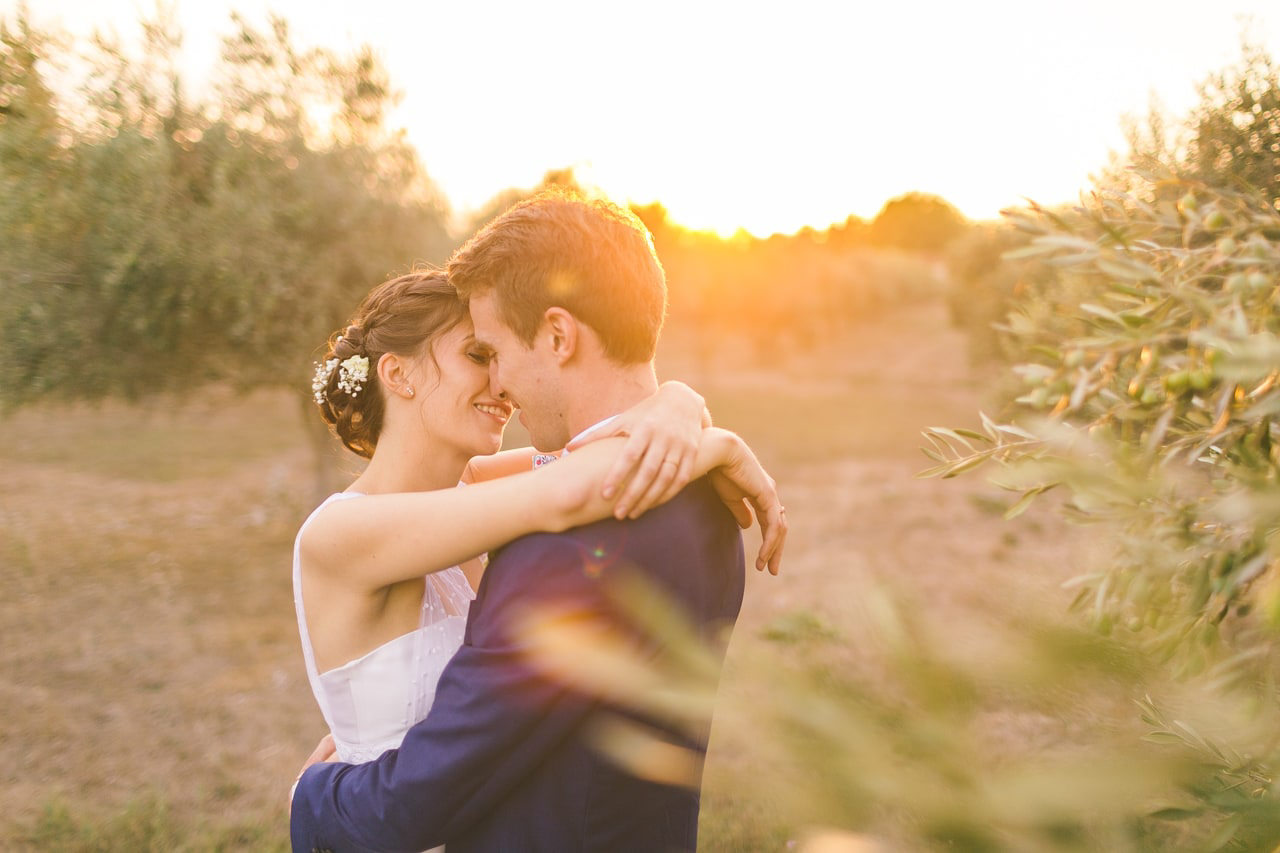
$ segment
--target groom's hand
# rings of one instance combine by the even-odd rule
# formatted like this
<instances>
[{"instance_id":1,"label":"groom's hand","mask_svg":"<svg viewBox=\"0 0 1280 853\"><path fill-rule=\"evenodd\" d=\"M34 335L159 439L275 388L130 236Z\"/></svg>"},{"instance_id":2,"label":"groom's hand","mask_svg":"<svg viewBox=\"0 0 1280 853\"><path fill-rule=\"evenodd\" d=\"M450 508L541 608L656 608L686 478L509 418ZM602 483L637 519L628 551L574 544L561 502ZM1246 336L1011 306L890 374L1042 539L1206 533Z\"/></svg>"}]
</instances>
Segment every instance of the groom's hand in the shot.
<instances>
[{"instance_id":1,"label":"groom's hand","mask_svg":"<svg viewBox=\"0 0 1280 853\"><path fill-rule=\"evenodd\" d=\"M326 734L320 741L300 770L290 791L289 802L290 813L296 787L302 776L310 767L316 764L336 760L336 747L332 734Z\"/></svg>"},{"instance_id":2,"label":"groom's hand","mask_svg":"<svg viewBox=\"0 0 1280 853\"><path fill-rule=\"evenodd\" d=\"M300 775L313 765L318 763L335 760L336 756L336 746L332 734L326 734L320 741L304 764L299 774Z\"/></svg>"}]
</instances>

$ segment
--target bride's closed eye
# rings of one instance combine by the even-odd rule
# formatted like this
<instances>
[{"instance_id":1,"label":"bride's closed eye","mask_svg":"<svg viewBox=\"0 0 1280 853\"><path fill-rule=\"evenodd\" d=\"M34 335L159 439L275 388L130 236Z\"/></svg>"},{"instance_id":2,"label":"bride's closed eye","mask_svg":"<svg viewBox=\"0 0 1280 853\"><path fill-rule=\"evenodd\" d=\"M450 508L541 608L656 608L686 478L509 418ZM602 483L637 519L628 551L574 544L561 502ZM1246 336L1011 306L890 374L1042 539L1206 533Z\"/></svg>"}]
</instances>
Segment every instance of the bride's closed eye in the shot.
<instances>
[{"instance_id":1,"label":"bride's closed eye","mask_svg":"<svg viewBox=\"0 0 1280 853\"><path fill-rule=\"evenodd\" d=\"M483 366L487 366L491 359L491 354L486 352L473 350L467 353L468 358L478 365Z\"/></svg>"}]
</instances>

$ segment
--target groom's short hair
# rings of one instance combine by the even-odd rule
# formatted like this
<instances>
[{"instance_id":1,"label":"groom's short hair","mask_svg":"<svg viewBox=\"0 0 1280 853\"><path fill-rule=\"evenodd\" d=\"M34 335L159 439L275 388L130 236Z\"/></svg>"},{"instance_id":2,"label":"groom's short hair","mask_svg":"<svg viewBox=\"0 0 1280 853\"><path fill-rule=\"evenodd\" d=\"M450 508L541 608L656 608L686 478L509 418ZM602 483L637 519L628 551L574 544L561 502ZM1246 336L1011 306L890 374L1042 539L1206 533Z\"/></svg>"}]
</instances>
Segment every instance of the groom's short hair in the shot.
<instances>
[{"instance_id":1,"label":"groom's short hair","mask_svg":"<svg viewBox=\"0 0 1280 853\"><path fill-rule=\"evenodd\" d=\"M456 251L447 266L447 275L464 302L477 293L495 291L501 317L526 344L531 344L548 308L561 307L597 332L607 357L624 364L651 361L666 311L666 278L647 229L632 212L608 201L586 198L575 192L554 188L519 203L493 220Z\"/></svg>"}]
</instances>

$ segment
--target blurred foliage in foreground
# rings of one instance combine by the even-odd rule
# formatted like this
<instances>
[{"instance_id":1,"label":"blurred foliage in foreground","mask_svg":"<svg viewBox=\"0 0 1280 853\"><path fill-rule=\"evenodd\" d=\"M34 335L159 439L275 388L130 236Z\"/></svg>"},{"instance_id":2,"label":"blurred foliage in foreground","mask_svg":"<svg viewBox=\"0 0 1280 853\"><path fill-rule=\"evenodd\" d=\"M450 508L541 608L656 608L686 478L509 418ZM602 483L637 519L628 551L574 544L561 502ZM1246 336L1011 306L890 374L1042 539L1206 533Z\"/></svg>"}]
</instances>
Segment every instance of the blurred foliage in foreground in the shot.
<instances>
[{"instance_id":1,"label":"blurred foliage in foreground","mask_svg":"<svg viewBox=\"0 0 1280 853\"><path fill-rule=\"evenodd\" d=\"M808 840L801 850L850 852L875 850L1036 851L1169 849L1190 838L1180 826L1147 814L1213 771L1212 760L1199 755L1155 750L1122 732L1077 729L1050 749L1032 753L1005 740L1008 732L1058 721L1081 710L1102 688L1122 703L1124 694L1144 690L1152 664L1127 643L1082 629L1050 628L1031 622L964 633L955 624L930 626L926 607L900 605L883 589L868 585L857 604L856 635L843 635L809 612L782 616L756 637L736 640L752 648L746 667L749 694L717 702L718 655L699 644L673 604L639 578L619 572L605 581L630 623L615 632L555 614L533 615L525 627L540 663L561 678L629 710L598 725L597 742L614 760L638 774L661 781L697 779L697 765L651 726L704 727L714 705L718 736L745 744L757 774L739 781L750 797L778 802L794 834ZM1203 716L1222 711L1212 704L1195 708ZM1189 723L1180 722L1173 732L1195 734Z\"/></svg>"},{"instance_id":2,"label":"blurred foliage in foreground","mask_svg":"<svg viewBox=\"0 0 1280 853\"><path fill-rule=\"evenodd\" d=\"M1203 728L1184 725L1179 700L1143 704L1150 738L1171 754L1194 755L1204 767L1162 815L1186 822L1183 849L1274 849L1280 842L1280 794L1273 785L1280 756L1280 429L1280 187L1280 80L1266 55L1247 51L1244 66L1215 77L1191 125L1194 134L1183 155L1162 158L1139 148L1121 186L1104 186L1071 211L1013 211L1008 217L1026 244L1005 256L1039 273L1021 280L1005 330L1022 387L1002 425L983 416L983 431L935 428L926 432L935 466L923 474L948 477L992 462L992 481L1016 493L1008 514L1015 517L1039 494L1061 486L1068 519L1091 527L1099 560L1077 579L1077 604L1099 632L1137 644L1200 701L1223 707Z\"/></svg>"}]
</instances>

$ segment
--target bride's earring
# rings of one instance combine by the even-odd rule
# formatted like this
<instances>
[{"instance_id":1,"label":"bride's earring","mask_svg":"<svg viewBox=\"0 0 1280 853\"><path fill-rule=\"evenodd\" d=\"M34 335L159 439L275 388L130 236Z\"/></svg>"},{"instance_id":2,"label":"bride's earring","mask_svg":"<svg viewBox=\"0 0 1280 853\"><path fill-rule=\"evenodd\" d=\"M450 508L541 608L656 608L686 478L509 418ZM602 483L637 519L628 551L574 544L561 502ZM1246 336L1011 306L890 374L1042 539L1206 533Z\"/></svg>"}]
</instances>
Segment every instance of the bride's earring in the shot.
<instances>
[{"instance_id":1,"label":"bride's earring","mask_svg":"<svg viewBox=\"0 0 1280 853\"><path fill-rule=\"evenodd\" d=\"M407 395L411 398L413 397L415 392L412 386L406 386L406 391Z\"/></svg>"}]
</instances>

